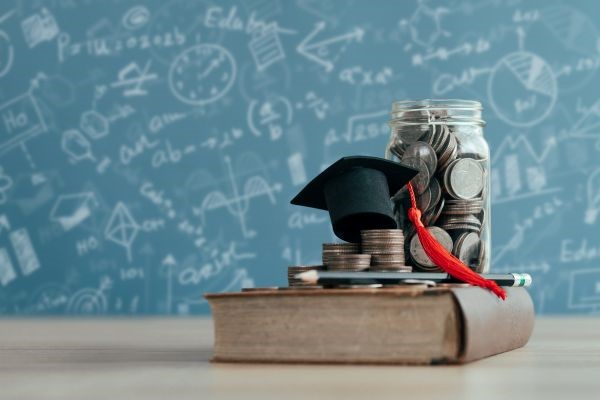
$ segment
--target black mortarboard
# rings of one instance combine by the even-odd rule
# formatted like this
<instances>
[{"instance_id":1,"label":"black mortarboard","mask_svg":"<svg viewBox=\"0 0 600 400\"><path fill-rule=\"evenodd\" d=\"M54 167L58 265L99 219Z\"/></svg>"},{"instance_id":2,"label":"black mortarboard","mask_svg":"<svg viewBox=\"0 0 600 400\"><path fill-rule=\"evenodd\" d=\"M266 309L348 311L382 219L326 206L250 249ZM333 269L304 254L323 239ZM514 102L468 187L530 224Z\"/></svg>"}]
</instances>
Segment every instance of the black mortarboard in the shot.
<instances>
[{"instance_id":1,"label":"black mortarboard","mask_svg":"<svg viewBox=\"0 0 600 400\"><path fill-rule=\"evenodd\" d=\"M391 229L398 228L393 213L390 193L394 194L419 172L418 170L381 158L365 156L352 156L341 158L322 172L304 187L296 197L291 200L291 204L320 209L329 211L334 232L341 239L351 242L358 242L360 238L360 231L370 229Z\"/></svg>"}]
</instances>

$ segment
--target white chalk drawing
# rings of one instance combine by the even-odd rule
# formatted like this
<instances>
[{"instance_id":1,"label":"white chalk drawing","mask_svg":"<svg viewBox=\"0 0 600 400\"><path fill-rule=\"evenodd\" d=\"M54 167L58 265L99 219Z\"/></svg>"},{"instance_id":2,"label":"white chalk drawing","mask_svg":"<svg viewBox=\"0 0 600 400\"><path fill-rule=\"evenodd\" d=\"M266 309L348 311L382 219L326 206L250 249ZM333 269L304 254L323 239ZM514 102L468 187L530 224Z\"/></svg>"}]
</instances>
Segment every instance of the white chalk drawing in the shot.
<instances>
[{"instance_id":1,"label":"white chalk drawing","mask_svg":"<svg viewBox=\"0 0 600 400\"><path fill-rule=\"evenodd\" d=\"M542 150L538 152L533 147L525 135L520 135L515 137L509 135L502 142L494 153L491 161L492 167L491 181L492 193L492 202L496 204L523 199L535 196L545 195L561 191L560 187L547 187L547 175L545 169L545 162L557 147L557 140L553 137L548 138Z\"/></svg>"},{"instance_id":2,"label":"white chalk drawing","mask_svg":"<svg viewBox=\"0 0 600 400\"><path fill-rule=\"evenodd\" d=\"M600 307L600 268L590 268L588 269L578 269L571 271L569 276L568 299L568 303L567 305L569 309L591 309L591 311L597 311Z\"/></svg>"},{"instance_id":3,"label":"white chalk drawing","mask_svg":"<svg viewBox=\"0 0 600 400\"><path fill-rule=\"evenodd\" d=\"M345 132L338 133L334 130L330 130L325 136L324 141L324 145L328 147L342 141L348 143L360 142L373 139L384 136L389 136L390 132L386 122L380 120L389 114L387 110L368 113L354 115L348 118Z\"/></svg>"},{"instance_id":4,"label":"white chalk drawing","mask_svg":"<svg viewBox=\"0 0 600 400\"><path fill-rule=\"evenodd\" d=\"M319 19L324 20L332 24L337 24L341 15L341 10L337 3L333 0L298 0L297 3L299 8L316 17Z\"/></svg>"},{"instance_id":5,"label":"white chalk drawing","mask_svg":"<svg viewBox=\"0 0 600 400\"><path fill-rule=\"evenodd\" d=\"M96 163L96 158L93 154L92 150L92 146L88 139L77 129L70 129L63 132L61 139L61 148L69 157L69 161L73 163L77 163L83 160L89 160Z\"/></svg>"},{"instance_id":6,"label":"white chalk drawing","mask_svg":"<svg viewBox=\"0 0 600 400\"><path fill-rule=\"evenodd\" d=\"M318 21L314 28L300 43L296 49L299 54L316 63L325 68L325 72L331 72L334 68L336 62L339 58L346 50L349 44L355 42L361 42L365 33L363 29L358 27L347 33L324 39L314 41L315 37L327 27L325 21Z\"/></svg>"},{"instance_id":7,"label":"white chalk drawing","mask_svg":"<svg viewBox=\"0 0 600 400\"><path fill-rule=\"evenodd\" d=\"M63 195L60 195L55 202L50 213L50 220L59 223L65 231L69 231L80 224L92 214L93 209L98 207L99 205L95 195L93 192L81 192L79 193L75 193Z\"/></svg>"},{"instance_id":8,"label":"white chalk drawing","mask_svg":"<svg viewBox=\"0 0 600 400\"><path fill-rule=\"evenodd\" d=\"M140 229L140 227L131 214L131 213L127 206L122 202L118 202L113 210L105 229L105 238L125 248L128 262L132 262L132 258L131 247Z\"/></svg>"},{"instance_id":9,"label":"white chalk drawing","mask_svg":"<svg viewBox=\"0 0 600 400\"><path fill-rule=\"evenodd\" d=\"M596 100L591 106L582 113L581 117L576 120L568 130L568 137L576 139L589 139L595 141L595 148L600 151L600 100Z\"/></svg>"},{"instance_id":10,"label":"white chalk drawing","mask_svg":"<svg viewBox=\"0 0 600 400\"><path fill-rule=\"evenodd\" d=\"M11 69L13 64L14 58L14 49L9 36L5 32L0 30L0 77L2 77L8 73Z\"/></svg>"},{"instance_id":11,"label":"white chalk drawing","mask_svg":"<svg viewBox=\"0 0 600 400\"><path fill-rule=\"evenodd\" d=\"M47 8L42 8L39 12L26 18L21 22L21 26L25 40L25 41L30 48L36 47L40 43L53 40L58 35L60 31L56 20Z\"/></svg>"},{"instance_id":12,"label":"white chalk drawing","mask_svg":"<svg viewBox=\"0 0 600 400\"><path fill-rule=\"evenodd\" d=\"M6 174L2 166L0 166L0 205L5 204L8 198L8 193L12 187L13 186L13 182L11 177L10 176Z\"/></svg>"},{"instance_id":13,"label":"white chalk drawing","mask_svg":"<svg viewBox=\"0 0 600 400\"><path fill-rule=\"evenodd\" d=\"M146 82L155 80L159 77L154 73L150 73L151 61L147 61L142 69L136 62L131 62L121 69L118 73L118 80L109 84L113 88L118 88L123 87L123 96L127 97L140 96L145 96L148 92L143 86Z\"/></svg>"},{"instance_id":14,"label":"white chalk drawing","mask_svg":"<svg viewBox=\"0 0 600 400\"><path fill-rule=\"evenodd\" d=\"M34 96L29 91L8 101L0 106L0 121L2 129L0 131L0 156L19 145L23 150L26 141L42 133L48 131L46 125Z\"/></svg>"},{"instance_id":15,"label":"white chalk drawing","mask_svg":"<svg viewBox=\"0 0 600 400\"><path fill-rule=\"evenodd\" d=\"M100 315L105 314L108 310L108 302L106 293L112 286L112 282L110 278L104 276L101 280L98 288L89 287L78 290L69 298L66 308L68 314L81 315Z\"/></svg>"},{"instance_id":16,"label":"white chalk drawing","mask_svg":"<svg viewBox=\"0 0 600 400\"><path fill-rule=\"evenodd\" d=\"M80 120L80 129L91 139L96 140L104 137L109 134L109 121L105 116L98 112L94 110L89 110L82 113Z\"/></svg>"},{"instance_id":17,"label":"white chalk drawing","mask_svg":"<svg viewBox=\"0 0 600 400\"><path fill-rule=\"evenodd\" d=\"M5 248L0 248L0 284L4 287L14 280L15 280L17 276L14 268L7 251Z\"/></svg>"},{"instance_id":18,"label":"white chalk drawing","mask_svg":"<svg viewBox=\"0 0 600 400\"><path fill-rule=\"evenodd\" d=\"M253 13L257 19L262 21L270 19L274 16L280 14L282 10L281 4L279 0L243 0L244 6L249 14Z\"/></svg>"},{"instance_id":19,"label":"white chalk drawing","mask_svg":"<svg viewBox=\"0 0 600 400\"><path fill-rule=\"evenodd\" d=\"M412 42L405 49L407 50L411 48L412 43L425 48L430 48L441 38L452 35L442 27L442 20L445 15L450 13L450 9L443 7L439 7L431 8L425 0L419 0L417 7L411 16L405 19L401 19L398 24L400 28L408 30Z\"/></svg>"},{"instance_id":20,"label":"white chalk drawing","mask_svg":"<svg viewBox=\"0 0 600 400\"><path fill-rule=\"evenodd\" d=\"M0 77L2 77L10 71L13 64L14 58L14 49L10 38L6 32L0 29ZM0 17L0 24L7 20L14 14L14 10L6 13Z\"/></svg>"},{"instance_id":21,"label":"white chalk drawing","mask_svg":"<svg viewBox=\"0 0 600 400\"><path fill-rule=\"evenodd\" d=\"M289 156L287 160L288 166L290 173L293 186L297 186L306 183L307 177L302 153L296 152Z\"/></svg>"},{"instance_id":22,"label":"white chalk drawing","mask_svg":"<svg viewBox=\"0 0 600 400\"><path fill-rule=\"evenodd\" d=\"M584 219L584 223L591 225L595 223L597 219L598 215L600 211L600 168L597 168L590 174L587 180L586 185L586 209Z\"/></svg>"},{"instance_id":23,"label":"white chalk drawing","mask_svg":"<svg viewBox=\"0 0 600 400\"><path fill-rule=\"evenodd\" d=\"M547 118L553 109L558 96L557 80L552 69L544 59L537 55L527 51L522 50L505 55L494 67L488 79L488 96L490 104L499 118L509 125L520 127L529 127L537 124Z\"/></svg>"},{"instance_id":24,"label":"white chalk drawing","mask_svg":"<svg viewBox=\"0 0 600 400\"><path fill-rule=\"evenodd\" d=\"M322 120L326 118L331 109L331 106L329 102L312 91L306 93L304 98L304 102L297 102L295 107L300 110L305 108L312 111L315 115L317 119Z\"/></svg>"},{"instance_id":25,"label":"white chalk drawing","mask_svg":"<svg viewBox=\"0 0 600 400\"><path fill-rule=\"evenodd\" d=\"M151 14L147 7L140 5L136 5L125 12L121 20L121 23L124 28L130 31L138 30L146 25L150 20Z\"/></svg>"},{"instance_id":26,"label":"white chalk drawing","mask_svg":"<svg viewBox=\"0 0 600 400\"><path fill-rule=\"evenodd\" d=\"M247 120L248 126L254 135L259 136L263 136L263 128L267 131L271 140L277 140L281 138L285 127L289 126L292 122L293 118L293 108L289 100L283 96L275 95L271 95L267 100L260 102L254 100L250 102L247 113Z\"/></svg>"},{"instance_id":27,"label":"white chalk drawing","mask_svg":"<svg viewBox=\"0 0 600 400\"><path fill-rule=\"evenodd\" d=\"M221 288L218 293L238 292L243 288L255 288L255 283L245 268L237 268L233 273L225 287ZM206 299L202 296L198 296L191 298L186 298L181 300L181 304L178 304L178 309L177 307L178 314L187 314L189 311L189 306L195 305L199 305L207 303Z\"/></svg>"},{"instance_id":28,"label":"white chalk drawing","mask_svg":"<svg viewBox=\"0 0 600 400\"><path fill-rule=\"evenodd\" d=\"M250 238L256 236L256 231L251 230L247 226L246 218L251 200L258 197L267 196L272 205L276 204L275 193L281 191L282 185L278 183L270 185L265 178L259 175L254 175L247 179L244 184L243 189L240 191L229 157L225 157L224 161L227 167L228 179L231 186L231 196L226 196L221 190L215 190L207 194L199 207L193 207L194 214L200 216L203 224L206 225L206 212L226 208L232 216L236 217L240 225L243 234L245 238Z\"/></svg>"},{"instance_id":29,"label":"white chalk drawing","mask_svg":"<svg viewBox=\"0 0 600 400\"><path fill-rule=\"evenodd\" d=\"M32 243L27 229L23 228L19 228L10 232L9 237L19 265L22 273L25 276L29 275L40 268L40 263Z\"/></svg>"},{"instance_id":30,"label":"white chalk drawing","mask_svg":"<svg viewBox=\"0 0 600 400\"><path fill-rule=\"evenodd\" d=\"M187 49L178 55L172 63L169 70L168 77L169 87L172 93L176 98L184 103L197 106L205 105L217 101L231 89L236 77L236 65L234 57L226 48L216 44L200 44Z\"/></svg>"},{"instance_id":31,"label":"white chalk drawing","mask_svg":"<svg viewBox=\"0 0 600 400\"><path fill-rule=\"evenodd\" d=\"M276 24L270 24L270 26L266 29L256 32L249 43L249 48L256 66L259 71L263 71L273 64L286 58L279 36L278 28Z\"/></svg>"}]
</instances>

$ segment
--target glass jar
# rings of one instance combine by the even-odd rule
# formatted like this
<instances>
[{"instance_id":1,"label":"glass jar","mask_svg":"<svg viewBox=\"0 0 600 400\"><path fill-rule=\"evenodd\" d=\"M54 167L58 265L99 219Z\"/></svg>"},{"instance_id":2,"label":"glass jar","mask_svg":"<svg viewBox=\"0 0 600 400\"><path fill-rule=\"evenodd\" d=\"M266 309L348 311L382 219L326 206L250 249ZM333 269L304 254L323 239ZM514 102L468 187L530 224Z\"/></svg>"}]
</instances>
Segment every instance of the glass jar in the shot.
<instances>
[{"instance_id":1,"label":"glass jar","mask_svg":"<svg viewBox=\"0 0 600 400\"><path fill-rule=\"evenodd\" d=\"M391 134L384 157L419 169L419 174L411 181L416 192L418 206L422 213L422 221L429 231L450 251L473 270L480 273L489 271L489 262L491 251L490 201L490 158L489 147L483 135L482 105L477 101L457 100L430 100L412 101L396 101L392 107L390 124ZM403 188L392 197L396 219L400 228L404 230L406 262L416 270L436 272L440 270L424 253L414 229L406 214L410 205L407 188Z\"/></svg>"}]
</instances>

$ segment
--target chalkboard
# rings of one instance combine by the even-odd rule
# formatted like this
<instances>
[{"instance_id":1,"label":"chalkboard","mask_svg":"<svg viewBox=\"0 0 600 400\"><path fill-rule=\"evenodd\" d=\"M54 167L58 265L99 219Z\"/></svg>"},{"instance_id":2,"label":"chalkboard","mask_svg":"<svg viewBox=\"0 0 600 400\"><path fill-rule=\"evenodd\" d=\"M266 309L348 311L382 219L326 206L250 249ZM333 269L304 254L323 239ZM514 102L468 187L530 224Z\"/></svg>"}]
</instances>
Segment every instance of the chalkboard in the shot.
<instances>
[{"instance_id":1,"label":"chalkboard","mask_svg":"<svg viewBox=\"0 0 600 400\"><path fill-rule=\"evenodd\" d=\"M0 309L2 315L79 314L200 314L209 312L202 292L237 291L243 286L285 286L287 265L320 263L321 242L334 240L327 213L291 206L288 201L316 174L341 156L360 154L382 156L389 136L388 121L391 102L402 99L453 98L478 100L484 105L485 135L492 149L493 242L492 271L530 272L535 277L531 291L538 313L596 313L600 308L600 110L598 90L600 4L593 1L452 0L415 2L311 0L243 0L236 2L201 0L140 1L90 0L3 1L0 7Z\"/></svg>"}]
</instances>

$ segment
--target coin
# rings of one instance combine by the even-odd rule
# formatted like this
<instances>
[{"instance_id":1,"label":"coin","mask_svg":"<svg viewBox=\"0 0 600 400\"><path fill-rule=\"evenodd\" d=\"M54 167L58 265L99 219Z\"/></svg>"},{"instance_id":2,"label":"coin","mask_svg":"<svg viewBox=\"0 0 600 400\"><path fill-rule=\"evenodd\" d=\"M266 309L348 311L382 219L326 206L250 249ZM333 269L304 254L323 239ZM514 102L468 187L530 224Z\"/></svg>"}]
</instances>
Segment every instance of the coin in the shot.
<instances>
[{"instance_id":1,"label":"coin","mask_svg":"<svg viewBox=\"0 0 600 400\"><path fill-rule=\"evenodd\" d=\"M326 265L328 270L347 271L360 271L368 269L370 265L371 261L371 254L338 254L331 256Z\"/></svg>"},{"instance_id":2,"label":"coin","mask_svg":"<svg viewBox=\"0 0 600 400\"><path fill-rule=\"evenodd\" d=\"M413 186L416 193L420 194L424 192L428 186L432 174L429 170L424 160L418 158L412 157L404 158L403 157L402 164L419 170L418 174L412 178L411 182Z\"/></svg>"},{"instance_id":3,"label":"coin","mask_svg":"<svg viewBox=\"0 0 600 400\"><path fill-rule=\"evenodd\" d=\"M360 245L356 243L322 243L322 260L323 264L327 265L330 260L331 256L341 254L358 254L360 251Z\"/></svg>"},{"instance_id":4,"label":"coin","mask_svg":"<svg viewBox=\"0 0 600 400\"><path fill-rule=\"evenodd\" d=\"M468 158L462 158L453 162L448 168L448 177L445 181L447 185L448 192L452 197L460 199L472 199L482 192L484 184L484 173L480 164L475 160Z\"/></svg>"},{"instance_id":5,"label":"coin","mask_svg":"<svg viewBox=\"0 0 600 400\"><path fill-rule=\"evenodd\" d=\"M463 233L456 239L453 251L453 254L465 264L473 269L477 267L478 259L480 252L481 241L478 234L474 232L466 232L468 233Z\"/></svg>"},{"instance_id":6,"label":"coin","mask_svg":"<svg viewBox=\"0 0 600 400\"><path fill-rule=\"evenodd\" d=\"M423 160L427 166L428 170L432 172L436 170L437 166L437 158L436 154L434 150L427 142L418 141L409 145L405 150L402 156L401 162L406 164L403 160L406 158L414 158Z\"/></svg>"},{"instance_id":7,"label":"coin","mask_svg":"<svg viewBox=\"0 0 600 400\"><path fill-rule=\"evenodd\" d=\"M412 259L420 267L427 270L437 270L438 268L426 254L416 233L411 239L410 244L410 254ZM433 237L445 248L450 252L452 251L453 245L452 239L448 233L440 227L435 226L431 226L426 228Z\"/></svg>"}]
</instances>

